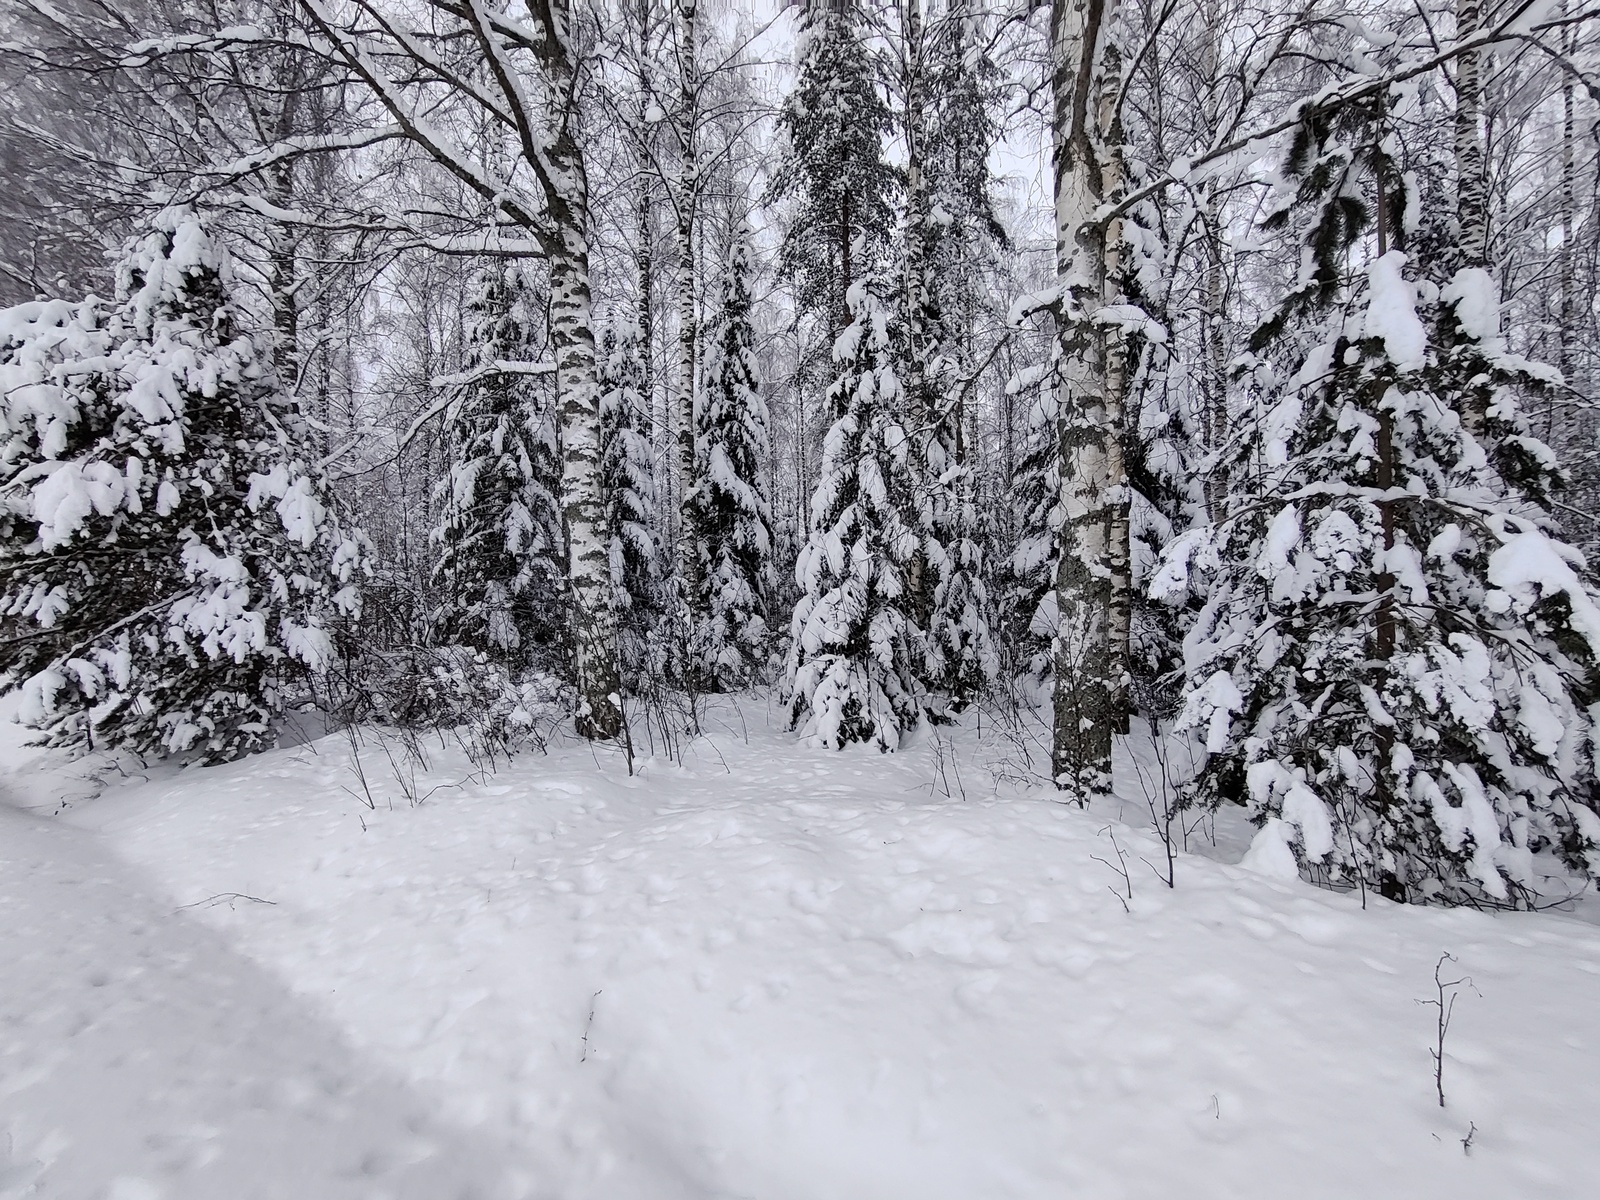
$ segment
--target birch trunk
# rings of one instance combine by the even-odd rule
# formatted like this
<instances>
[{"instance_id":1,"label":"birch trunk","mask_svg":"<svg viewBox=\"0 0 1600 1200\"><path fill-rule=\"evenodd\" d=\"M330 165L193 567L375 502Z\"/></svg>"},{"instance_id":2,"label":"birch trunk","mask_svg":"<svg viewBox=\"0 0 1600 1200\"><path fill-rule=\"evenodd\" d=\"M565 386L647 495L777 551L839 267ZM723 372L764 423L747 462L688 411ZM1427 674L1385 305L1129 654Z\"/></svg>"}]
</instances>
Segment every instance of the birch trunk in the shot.
<instances>
[{"instance_id":1,"label":"birch trunk","mask_svg":"<svg viewBox=\"0 0 1600 1200\"><path fill-rule=\"evenodd\" d=\"M598 367L594 335L587 232L590 227L589 194L585 160L570 121L561 122L549 148L550 176L546 191L549 230L541 236L548 260L550 281L549 320L561 422L561 479L564 522L567 528L574 662L580 705L577 728L582 737L612 739L622 734L621 687L609 557L609 540L603 490ZM551 101L570 98L575 64L566 40L546 61L546 98ZM560 30L570 29L570 10L563 5L554 8Z\"/></svg>"},{"instance_id":2,"label":"birch trunk","mask_svg":"<svg viewBox=\"0 0 1600 1200\"><path fill-rule=\"evenodd\" d=\"M695 217L700 184L697 129L698 79L697 50L697 0L677 0L680 101L680 168L677 183L676 214L678 329L678 356L674 402L678 515L674 566L691 621L700 609L698 538L692 511L696 464L694 420L698 330L696 291Z\"/></svg>"},{"instance_id":3,"label":"birch trunk","mask_svg":"<svg viewBox=\"0 0 1600 1200\"><path fill-rule=\"evenodd\" d=\"M300 274L298 269L297 234L291 225L273 221L268 233L269 293L275 336L273 350L274 366L284 386L295 387L300 364ZM271 202L284 209L295 207L293 163L286 161L275 165L268 175L268 195ZM289 136L293 129L292 119L293 101L285 101L275 133L280 140Z\"/></svg>"},{"instance_id":4,"label":"birch trunk","mask_svg":"<svg viewBox=\"0 0 1600 1200\"><path fill-rule=\"evenodd\" d=\"M928 229L930 206L925 169L925 73L921 0L900 0L904 110L903 129L907 149L906 198L903 257L903 302L907 347L902 383L906 397L906 423L918 452L915 461L917 503L924 541L932 533L935 498L931 492L927 455L930 440L928 378L931 332L927 327L928 303ZM922 630L927 627L931 605L927 575L927 548L920 545L908 566L909 608L913 622Z\"/></svg>"},{"instance_id":5,"label":"birch trunk","mask_svg":"<svg viewBox=\"0 0 1600 1200\"><path fill-rule=\"evenodd\" d=\"M1121 157L1103 124L1112 108L1103 86L1118 0L1053 0L1050 40L1058 284L1063 291L1058 322L1062 379L1058 433L1061 468L1062 544L1056 584L1059 624L1056 640L1052 764L1055 784L1081 805L1110 791L1112 734L1125 721L1128 547L1127 494L1121 442L1126 361L1120 338L1110 339L1096 316L1112 293L1116 252L1107 248L1119 232L1096 221L1096 211L1111 189L1121 188ZM1104 82L1105 90L1116 85L1114 72Z\"/></svg>"},{"instance_id":6,"label":"birch trunk","mask_svg":"<svg viewBox=\"0 0 1600 1200\"><path fill-rule=\"evenodd\" d=\"M1107 515L1108 622L1107 673L1111 730L1124 735L1129 732L1130 694L1129 660L1132 614L1131 499L1124 458L1127 396L1130 372L1127 337L1120 327L1102 325L1099 332L1105 339L1105 401L1103 434L1107 461L1107 484L1102 499ZM1118 108L1123 64L1115 27L1119 6L1109 3L1102 26L1099 77L1100 127L1103 139L1101 199L1119 198L1125 190L1124 132ZM1124 221L1119 217L1104 227L1105 283L1101 295L1106 305L1121 305L1127 300L1122 284L1124 273ZM1109 750L1106 759L1109 790Z\"/></svg>"},{"instance_id":7,"label":"birch trunk","mask_svg":"<svg viewBox=\"0 0 1600 1200\"><path fill-rule=\"evenodd\" d=\"M550 332L556 365L562 424L562 499L569 546L575 664L581 703L578 731L588 737L612 738L620 734L619 679L600 465L601 437L598 411L599 386L592 323L587 242L581 212L574 212L570 219L563 219L559 243L550 254Z\"/></svg>"},{"instance_id":8,"label":"birch trunk","mask_svg":"<svg viewBox=\"0 0 1600 1200\"><path fill-rule=\"evenodd\" d=\"M647 411L653 419L656 414L654 397L655 387L653 343L654 331L653 294L654 290L654 267L652 233L651 200L647 183L642 183L637 205L638 248L635 262L638 294L636 313L640 370L640 393Z\"/></svg>"},{"instance_id":9,"label":"birch trunk","mask_svg":"<svg viewBox=\"0 0 1600 1200\"><path fill-rule=\"evenodd\" d=\"M1482 98L1480 51L1473 50L1458 56L1456 90L1457 99L1454 134L1458 181L1458 217L1460 228L1459 248L1463 266L1480 267L1487 265L1488 233L1488 202L1481 128ZM1481 22L1481 0L1457 0L1457 41L1477 35Z\"/></svg>"},{"instance_id":10,"label":"birch trunk","mask_svg":"<svg viewBox=\"0 0 1600 1200\"><path fill-rule=\"evenodd\" d=\"M1204 358L1201 379L1203 412L1202 417L1207 452L1216 454L1227 436L1226 345L1225 329L1226 283L1222 220L1221 185L1212 180L1205 185L1203 207L1206 246L1201 319ZM1202 64L1207 84L1202 127L1209 143L1220 130L1219 42L1222 25L1218 2L1210 0L1206 7L1206 27ZM1214 464L1205 486L1208 518L1214 523L1222 518L1227 483L1221 470Z\"/></svg>"},{"instance_id":11,"label":"birch trunk","mask_svg":"<svg viewBox=\"0 0 1600 1200\"><path fill-rule=\"evenodd\" d=\"M1574 86L1571 73L1563 73L1562 82L1563 121L1561 151L1561 227L1558 365L1568 386L1576 386L1574 357L1572 351L1577 299L1574 276L1575 250L1573 243L1576 207L1575 138ZM1563 49L1570 59L1577 46L1576 27L1569 27L1564 34ZM1564 15L1570 12L1570 0L1562 6Z\"/></svg>"},{"instance_id":12,"label":"birch trunk","mask_svg":"<svg viewBox=\"0 0 1600 1200\"><path fill-rule=\"evenodd\" d=\"M1456 107L1454 127L1454 147L1457 170L1457 200L1459 265L1464 268L1486 268L1488 264L1488 197L1482 129L1481 51L1473 50L1459 56L1456 66ZM1487 422L1487 390L1472 387L1463 400L1461 418L1468 431L1477 438L1484 434ZM1477 35L1481 25L1481 0L1456 0L1457 41Z\"/></svg>"}]
</instances>

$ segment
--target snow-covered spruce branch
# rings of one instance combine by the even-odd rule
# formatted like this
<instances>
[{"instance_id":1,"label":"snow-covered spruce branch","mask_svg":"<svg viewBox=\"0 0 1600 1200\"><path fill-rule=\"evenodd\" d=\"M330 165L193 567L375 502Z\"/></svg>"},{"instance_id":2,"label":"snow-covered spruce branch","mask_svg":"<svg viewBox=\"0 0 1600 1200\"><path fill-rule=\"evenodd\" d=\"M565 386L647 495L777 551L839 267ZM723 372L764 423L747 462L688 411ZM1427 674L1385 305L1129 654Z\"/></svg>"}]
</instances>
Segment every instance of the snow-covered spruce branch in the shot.
<instances>
[{"instance_id":1,"label":"snow-covered spruce branch","mask_svg":"<svg viewBox=\"0 0 1600 1200\"><path fill-rule=\"evenodd\" d=\"M495 360L454 375L435 377L429 381L432 388L445 390L449 393L431 404L411 421L397 442L397 451L407 447L427 423L450 410L459 403L463 389L474 383L502 376L547 376L557 373L557 364L550 362L527 362L504 360Z\"/></svg>"},{"instance_id":2,"label":"snow-covered spruce branch","mask_svg":"<svg viewBox=\"0 0 1600 1200\"><path fill-rule=\"evenodd\" d=\"M76 658L80 657L100 640L116 634L146 619L168 610L177 604L196 595L194 589L187 589L150 604L107 625L56 654L44 669L56 669ZM7 639L6 644L16 644L29 638L25 637ZM50 630L41 630L36 636L47 636Z\"/></svg>"}]
</instances>

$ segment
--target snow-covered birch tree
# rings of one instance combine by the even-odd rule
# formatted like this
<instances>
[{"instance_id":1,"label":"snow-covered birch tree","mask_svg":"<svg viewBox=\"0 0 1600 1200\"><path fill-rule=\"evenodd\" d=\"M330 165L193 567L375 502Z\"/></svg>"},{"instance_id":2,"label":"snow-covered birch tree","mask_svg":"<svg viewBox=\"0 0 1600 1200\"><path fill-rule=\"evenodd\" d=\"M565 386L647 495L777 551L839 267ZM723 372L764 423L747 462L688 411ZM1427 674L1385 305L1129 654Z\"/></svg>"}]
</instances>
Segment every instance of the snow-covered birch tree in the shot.
<instances>
[{"instance_id":1,"label":"snow-covered birch tree","mask_svg":"<svg viewBox=\"0 0 1600 1200\"><path fill-rule=\"evenodd\" d=\"M1056 785L1081 804L1107 793L1110 785L1112 735L1125 727L1129 592L1128 494L1122 453L1125 362L1113 310L1118 305L1120 221L1102 219L1100 205L1118 198L1123 185L1117 103L1121 77L1118 0L1056 0L1051 11L1050 48L1061 385L1058 413L1062 523L1058 573L1052 765Z\"/></svg>"},{"instance_id":2,"label":"snow-covered birch tree","mask_svg":"<svg viewBox=\"0 0 1600 1200\"><path fill-rule=\"evenodd\" d=\"M371 93L390 119L389 136L411 142L496 214L490 229L467 226L483 245L503 244L507 235L542 252L549 264L550 336L561 413L562 501L568 539L574 665L580 699L579 728L589 736L613 738L621 729L616 637L600 469L599 387L590 277L590 191L576 105L581 88L581 26L569 0L533 0L526 20L485 4L431 0L416 13L396 13L370 0L335 8L319 0L300 0L317 36L316 47ZM455 134L438 112L439 97L504 129L516 152L502 169Z\"/></svg>"}]
</instances>

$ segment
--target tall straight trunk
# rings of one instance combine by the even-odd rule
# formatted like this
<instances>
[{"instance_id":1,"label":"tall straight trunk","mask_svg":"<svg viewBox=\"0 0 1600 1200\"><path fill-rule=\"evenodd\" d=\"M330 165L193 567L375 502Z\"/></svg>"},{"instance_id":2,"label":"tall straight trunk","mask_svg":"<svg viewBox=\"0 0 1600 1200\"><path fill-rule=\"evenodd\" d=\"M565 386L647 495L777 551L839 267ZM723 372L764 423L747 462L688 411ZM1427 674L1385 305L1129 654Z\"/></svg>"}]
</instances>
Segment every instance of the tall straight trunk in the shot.
<instances>
[{"instance_id":1,"label":"tall straight trunk","mask_svg":"<svg viewBox=\"0 0 1600 1200\"><path fill-rule=\"evenodd\" d=\"M654 266L652 236L651 201L647 184L641 184L637 205L637 224L638 246L635 262L637 291L636 322L638 334L640 373L640 392L646 411L653 416L654 376L654 359L653 348L654 326L653 296L654 288Z\"/></svg>"},{"instance_id":2,"label":"tall straight trunk","mask_svg":"<svg viewBox=\"0 0 1600 1200\"><path fill-rule=\"evenodd\" d=\"M1130 371L1127 337L1120 327L1102 325L1100 331L1105 340L1104 442L1107 459L1107 489L1102 495L1108 529L1106 555L1107 581L1109 714L1113 733L1128 734L1131 697L1129 669L1132 613L1131 501L1124 458L1126 408ZM1100 129L1105 140L1101 155L1102 198L1121 197L1125 188L1124 133L1119 111L1122 56L1115 29L1116 4L1109 4L1103 29L1099 85ZM1103 236L1106 269L1102 298L1106 305L1124 304L1124 221L1119 218L1107 223Z\"/></svg>"},{"instance_id":3,"label":"tall straight trunk","mask_svg":"<svg viewBox=\"0 0 1600 1200\"><path fill-rule=\"evenodd\" d=\"M1225 318L1226 302L1226 278L1223 245L1221 186L1214 181L1205 184L1203 206L1205 255L1201 317L1203 363L1201 375L1202 427L1207 452L1216 455L1228 433ZM1217 0L1208 0L1205 16L1206 28L1202 50L1202 67L1206 83L1203 113L1203 130L1208 142L1220 131L1219 41L1221 36L1221 17ZM1205 485L1207 515L1213 523L1221 519L1227 484L1222 471L1214 465Z\"/></svg>"},{"instance_id":4,"label":"tall straight trunk","mask_svg":"<svg viewBox=\"0 0 1600 1200\"><path fill-rule=\"evenodd\" d=\"M1204 437L1207 451L1216 455L1228 435L1226 330L1224 326L1226 310L1226 280L1218 189L1211 187L1205 199L1204 219L1207 226L1201 319L1204 357L1201 380ZM1226 494L1226 477L1214 461L1205 485L1208 518L1214 522L1222 518Z\"/></svg>"},{"instance_id":5,"label":"tall straight trunk","mask_svg":"<svg viewBox=\"0 0 1600 1200\"><path fill-rule=\"evenodd\" d=\"M300 365L300 277L297 258L297 236L292 226L274 221L268 233L268 286L274 326L273 363L282 383L289 388L295 385ZM286 162L277 165L269 174L269 193L271 201L283 209L294 207L292 165Z\"/></svg>"},{"instance_id":6,"label":"tall straight trunk","mask_svg":"<svg viewBox=\"0 0 1600 1200\"><path fill-rule=\"evenodd\" d=\"M545 190L550 228L541 237L550 267L549 325L561 419L561 476L563 513L568 542L574 665L580 704L577 727L581 736L612 739L622 734L621 684L603 488L598 366L594 333L587 233L591 225L585 156L569 122L563 122L548 152L553 174ZM568 103L575 67L565 46L546 59L545 85L547 102ZM570 20L570 10L562 14L563 25Z\"/></svg>"},{"instance_id":7,"label":"tall straight trunk","mask_svg":"<svg viewBox=\"0 0 1600 1200\"><path fill-rule=\"evenodd\" d=\"M1113 36L1118 0L1053 0L1050 47L1058 282L1064 290L1058 320L1062 387L1058 425L1063 523L1056 592L1060 625L1056 639L1052 763L1055 784L1080 804L1110 792L1112 734L1125 723L1129 556L1126 482L1122 446L1126 354L1120 338L1110 338L1096 315L1115 294L1118 230L1095 220L1100 203L1122 186L1122 173L1109 91L1117 85Z\"/></svg>"},{"instance_id":8,"label":"tall straight trunk","mask_svg":"<svg viewBox=\"0 0 1600 1200\"><path fill-rule=\"evenodd\" d=\"M1481 52L1474 49L1459 56L1457 63L1454 145L1458 177L1458 219L1460 227L1459 250L1463 266L1484 267L1488 260L1488 201L1481 124L1482 113ZM1477 35L1481 24L1481 0L1457 0L1457 41Z\"/></svg>"},{"instance_id":9,"label":"tall straight trunk","mask_svg":"<svg viewBox=\"0 0 1600 1200\"><path fill-rule=\"evenodd\" d=\"M850 193L847 187L841 192L840 229L840 277L835 306L835 315L828 348L830 359L833 343L851 322L848 303L848 293L852 282Z\"/></svg>"},{"instance_id":10,"label":"tall straight trunk","mask_svg":"<svg viewBox=\"0 0 1600 1200\"><path fill-rule=\"evenodd\" d=\"M1460 54L1456 66L1456 107L1454 127L1454 148L1457 172L1458 255L1462 268L1487 268L1489 208L1482 123L1481 51L1475 50ZM1482 436L1487 424L1487 390L1483 388L1469 389L1462 405L1462 422L1473 436ZM1456 0L1457 41L1473 37L1481 30L1481 0Z\"/></svg>"},{"instance_id":11,"label":"tall straight trunk","mask_svg":"<svg viewBox=\"0 0 1600 1200\"><path fill-rule=\"evenodd\" d=\"M1568 386L1576 386L1574 357L1572 351L1577 300L1574 275L1575 249L1573 244L1576 202L1574 85L1570 73L1564 72L1562 78L1563 125L1562 129L1560 182L1561 226L1558 365ZM1563 40L1563 48L1570 58L1576 47L1576 28L1568 27ZM1570 0L1563 5L1564 14L1570 11Z\"/></svg>"},{"instance_id":12,"label":"tall straight trunk","mask_svg":"<svg viewBox=\"0 0 1600 1200\"><path fill-rule=\"evenodd\" d=\"M581 701L579 732L588 737L614 738L621 732L620 689L605 513L602 490L598 376L591 314L588 251L582 210L569 210L550 254L550 337L556 365L562 424L562 500L568 535L575 665Z\"/></svg>"},{"instance_id":13,"label":"tall straight trunk","mask_svg":"<svg viewBox=\"0 0 1600 1200\"><path fill-rule=\"evenodd\" d=\"M928 243L930 204L925 168L925 63L923 39L922 0L900 0L902 53L903 127L907 156L902 289L907 348L901 379L906 398L906 423L917 451L914 462L916 495L924 542L933 531L933 511L938 502L928 468L927 452L931 438L929 422L928 366L934 332L928 328ZM927 546L919 545L908 566L909 612L917 627L926 629L931 609L930 582L927 577Z\"/></svg>"},{"instance_id":14,"label":"tall straight trunk","mask_svg":"<svg viewBox=\"0 0 1600 1200\"><path fill-rule=\"evenodd\" d=\"M695 219L700 185L697 128L698 121L697 0L677 0L680 136L676 207L678 334L678 356L674 400L678 517L675 544L675 566L682 596L692 617L700 608L698 537L692 512L696 465L694 418L698 335L696 272Z\"/></svg>"}]
</instances>

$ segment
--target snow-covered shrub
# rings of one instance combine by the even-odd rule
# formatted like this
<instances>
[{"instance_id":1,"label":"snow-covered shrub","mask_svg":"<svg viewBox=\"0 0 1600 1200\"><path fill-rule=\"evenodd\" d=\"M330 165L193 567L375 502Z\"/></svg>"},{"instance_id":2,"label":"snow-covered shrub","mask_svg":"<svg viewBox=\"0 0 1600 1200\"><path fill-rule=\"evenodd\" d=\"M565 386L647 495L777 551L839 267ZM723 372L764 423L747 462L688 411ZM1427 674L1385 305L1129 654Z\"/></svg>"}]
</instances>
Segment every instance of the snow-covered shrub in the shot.
<instances>
[{"instance_id":1,"label":"snow-covered shrub","mask_svg":"<svg viewBox=\"0 0 1600 1200\"><path fill-rule=\"evenodd\" d=\"M896 331L891 314L865 284L856 284L849 295L855 320L838 339L835 352L843 371L828 396L837 416L826 438L819 482L810 505L811 532L795 571L804 593L793 614L787 679L792 723L826 747L839 748L851 742L870 742L892 751L920 719L923 699L915 668L920 632L906 611L909 567L918 546L911 440L902 424L902 392L894 370Z\"/></svg>"},{"instance_id":2,"label":"snow-covered shrub","mask_svg":"<svg viewBox=\"0 0 1600 1200\"><path fill-rule=\"evenodd\" d=\"M118 301L28 303L0 313L0 614L8 646L0 686L23 691L21 718L63 743L96 737L139 751L191 751L204 760L234 757L271 741L273 719L295 695L300 676L325 669L333 656L329 617L354 611L362 543L339 532L318 473L301 457L307 438L299 414L244 326L226 254L191 212L169 209L119 265Z\"/></svg>"},{"instance_id":3,"label":"snow-covered shrub","mask_svg":"<svg viewBox=\"0 0 1600 1200\"><path fill-rule=\"evenodd\" d=\"M533 670L515 676L500 658L472 647L459 646L417 647L366 656L362 661L359 702L339 715L350 725L369 721L409 731L446 731L458 734L470 750L487 758L529 747L543 750L552 730L569 720L576 704L570 686L551 673Z\"/></svg>"}]
</instances>

